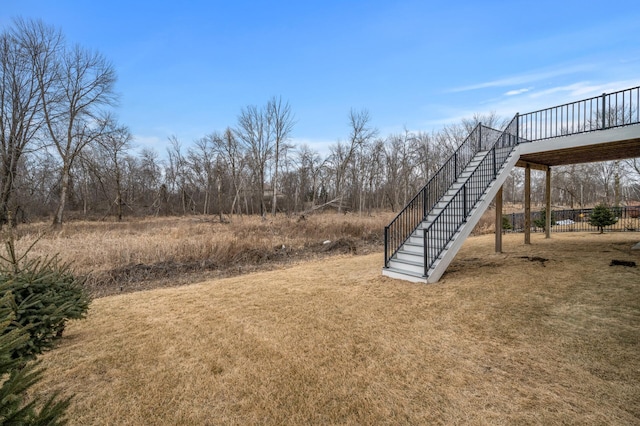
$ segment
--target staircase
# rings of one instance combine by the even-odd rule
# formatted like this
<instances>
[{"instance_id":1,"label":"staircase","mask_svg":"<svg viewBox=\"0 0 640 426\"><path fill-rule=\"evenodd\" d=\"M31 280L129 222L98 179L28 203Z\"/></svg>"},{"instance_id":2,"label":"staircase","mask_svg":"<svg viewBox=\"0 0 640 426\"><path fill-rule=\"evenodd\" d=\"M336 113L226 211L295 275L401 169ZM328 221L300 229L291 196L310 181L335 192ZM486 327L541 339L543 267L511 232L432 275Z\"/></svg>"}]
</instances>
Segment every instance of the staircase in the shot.
<instances>
[{"instance_id":1,"label":"staircase","mask_svg":"<svg viewBox=\"0 0 640 426\"><path fill-rule=\"evenodd\" d=\"M503 132L478 124L467 138L428 183L385 229L385 263L383 275L415 282L434 282L438 280L493 198L517 160L512 150L517 144L517 116Z\"/></svg>"},{"instance_id":2,"label":"staircase","mask_svg":"<svg viewBox=\"0 0 640 426\"><path fill-rule=\"evenodd\" d=\"M470 178L475 170L486 156L489 151L479 151L470 162L450 188L428 214L427 218L419 224L404 244L398 250L393 258L389 260L388 272L403 273L417 278L421 280L424 275L425 253L424 247L425 241L425 231L430 232L432 224L436 222L439 216L444 215L440 220L443 225L453 226L464 221L464 209L457 205L449 206L450 214L443 214L458 192ZM444 235L435 234L433 239L437 246L445 247L450 242L444 240ZM432 264L436 260L433 251L427 250L427 263Z\"/></svg>"},{"instance_id":3,"label":"staircase","mask_svg":"<svg viewBox=\"0 0 640 426\"><path fill-rule=\"evenodd\" d=\"M437 282L494 197L523 152L533 151L545 152L560 148L561 139L570 140L571 134L588 141L588 135L605 130L609 132L640 125L640 86L628 89L516 116L502 132L479 124L474 128L467 138L438 171L384 230L385 255L382 275L415 282ZM620 140L633 140L633 146L640 150L640 133L636 132L621 132ZM626 145L626 149L630 150L631 145Z\"/></svg>"}]
</instances>

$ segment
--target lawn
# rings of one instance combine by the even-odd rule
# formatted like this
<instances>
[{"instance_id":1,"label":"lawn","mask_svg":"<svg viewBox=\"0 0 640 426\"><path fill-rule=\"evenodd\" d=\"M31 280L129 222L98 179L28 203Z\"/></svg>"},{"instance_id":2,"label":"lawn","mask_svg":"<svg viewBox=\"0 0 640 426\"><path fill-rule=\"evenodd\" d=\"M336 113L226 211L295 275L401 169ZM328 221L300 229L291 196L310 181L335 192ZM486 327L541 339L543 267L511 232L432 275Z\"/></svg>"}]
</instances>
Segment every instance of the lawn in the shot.
<instances>
[{"instance_id":1,"label":"lawn","mask_svg":"<svg viewBox=\"0 0 640 426\"><path fill-rule=\"evenodd\" d=\"M505 235L503 254L493 254L493 235L469 238L439 284L421 285L381 277L382 253L346 255L282 265L270 270L176 287L114 295L94 300L87 320L70 323L59 346L41 357L47 375L34 392L75 394L69 414L71 425L258 424L640 424L640 267L609 266L612 259L640 262L640 251L630 249L640 238L638 233L567 233L545 240L542 235L532 235L532 246L522 244L522 235Z\"/></svg>"}]
</instances>

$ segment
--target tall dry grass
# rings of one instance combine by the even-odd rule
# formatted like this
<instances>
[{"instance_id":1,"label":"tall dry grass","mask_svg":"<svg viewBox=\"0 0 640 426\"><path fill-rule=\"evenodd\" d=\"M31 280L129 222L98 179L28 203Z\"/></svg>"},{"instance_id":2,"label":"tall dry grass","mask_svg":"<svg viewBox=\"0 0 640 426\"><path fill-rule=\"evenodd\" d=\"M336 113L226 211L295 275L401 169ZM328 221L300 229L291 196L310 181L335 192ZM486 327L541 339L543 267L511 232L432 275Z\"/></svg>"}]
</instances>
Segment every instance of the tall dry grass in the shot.
<instances>
[{"instance_id":1,"label":"tall dry grass","mask_svg":"<svg viewBox=\"0 0 640 426\"><path fill-rule=\"evenodd\" d=\"M640 239L633 233L603 234L576 233L555 235L549 240L533 234L531 247L522 244L522 235L504 235L504 254L493 254L493 235L469 238L439 284L421 285L388 279L380 275L382 253L360 256L344 255L265 272L172 288L105 297L94 302L87 320L70 324L59 347L41 357L47 374L36 392L76 393L70 411L72 425L364 424L639 424L640 412L640 268L609 266L612 259L640 262L640 252L630 249Z\"/></svg>"},{"instance_id":2,"label":"tall dry grass","mask_svg":"<svg viewBox=\"0 0 640 426\"><path fill-rule=\"evenodd\" d=\"M392 217L391 213L379 213L365 216L329 213L295 217L279 216L264 220L254 216L233 217L230 221L221 224L217 219L198 217L182 217L135 219L125 222L98 222L76 221L67 223L61 231L51 231L47 224L22 225L17 230L17 249L24 250L40 237L31 254L37 256L59 254L64 261L72 262L78 273L89 275L88 285L94 294L99 296L116 292L146 288L143 280L173 279L177 276L195 272L216 271L226 274L255 270L256 265L307 258L333 251L366 251L381 244L383 228ZM180 282L188 282L193 279L182 276Z\"/></svg>"}]
</instances>

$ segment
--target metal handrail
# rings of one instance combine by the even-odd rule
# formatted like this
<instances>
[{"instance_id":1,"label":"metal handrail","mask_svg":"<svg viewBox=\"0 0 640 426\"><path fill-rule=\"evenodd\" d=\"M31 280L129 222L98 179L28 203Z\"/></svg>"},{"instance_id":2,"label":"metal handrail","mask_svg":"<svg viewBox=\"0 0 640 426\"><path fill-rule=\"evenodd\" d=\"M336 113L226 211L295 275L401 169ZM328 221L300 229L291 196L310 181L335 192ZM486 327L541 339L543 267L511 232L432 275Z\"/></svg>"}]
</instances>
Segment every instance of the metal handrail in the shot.
<instances>
[{"instance_id":1,"label":"metal handrail","mask_svg":"<svg viewBox=\"0 0 640 426\"><path fill-rule=\"evenodd\" d=\"M469 177L446 204L435 218L424 231L424 273L426 277L429 270L447 246L454 236L466 221L468 216L490 185L495 179L515 146L522 141L517 137L518 115L516 115L498 138L492 145L490 150Z\"/></svg>"},{"instance_id":2,"label":"metal handrail","mask_svg":"<svg viewBox=\"0 0 640 426\"><path fill-rule=\"evenodd\" d=\"M589 132L640 123L640 86L631 88L578 101L564 104L519 115L519 137L533 141Z\"/></svg>"},{"instance_id":3,"label":"metal handrail","mask_svg":"<svg viewBox=\"0 0 640 426\"><path fill-rule=\"evenodd\" d=\"M485 149L492 144L486 142L487 136L497 131L478 123L463 142L421 189L384 229L385 259L385 267L388 267L388 262L407 240L411 234L448 190L451 185L456 181L472 159L480 150Z\"/></svg>"}]
</instances>

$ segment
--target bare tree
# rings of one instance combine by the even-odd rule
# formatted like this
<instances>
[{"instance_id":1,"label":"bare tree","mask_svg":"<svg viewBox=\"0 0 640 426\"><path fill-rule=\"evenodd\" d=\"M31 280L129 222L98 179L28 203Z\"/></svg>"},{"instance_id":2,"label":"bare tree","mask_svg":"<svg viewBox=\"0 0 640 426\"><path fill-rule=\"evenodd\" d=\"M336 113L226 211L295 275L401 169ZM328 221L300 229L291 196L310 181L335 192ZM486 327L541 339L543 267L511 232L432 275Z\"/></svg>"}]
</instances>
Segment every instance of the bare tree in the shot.
<instances>
[{"instance_id":1,"label":"bare tree","mask_svg":"<svg viewBox=\"0 0 640 426\"><path fill-rule=\"evenodd\" d=\"M640 191L637 190L640 189L640 158L636 158L628 160L624 161L625 170L627 170L626 174L629 191L637 193L636 197L640 200Z\"/></svg>"},{"instance_id":2,"label":"bare tree","mask_svg":"<svg viewBox=\"0 0 640 426\"><path fill-rule=\"evenodd\" d=\"M42 108L43 99L42 90L47 91L52 84L53 76L52 70L55 58L59 51L62 43L62 37L59 32L39 21L15 20L13 28L0 34L0 203L0 226L6 223L14 194L19 162L23 154L31 148L43 123Z\"/></svg>"},{"instance_id":3,"label":"bare tree","mask_svg":"<svg viewBox=\"0 0 640 426\"><path fill-rule=\"evenodd\" d=\"M623 190L625 194L624 198L628 201L629 199L633 199L640 200L640 158L635 158L633 159L627 160L623 163L626 171L626 186Z\"/></svg>"},{"instance_id":4,"label":"bare tree","mask_svg":"<svg viewBox=\"0 0 640 426\"><path fill-rule=\"evenodd\" d=\"M429 166L433 167L432 149L430 145L430 139L424 134L417 135L405 129L404 133L387 136L384 146L384 156L386 175L386 197L393 211L407 203L409 198L417 192L418 187L424 185L429 174ZM414 184L418 181L419 185Z\"/></svg>"},{"instance_id":5,"label":"bare tree","mask_svg":"<svg viewBox=\"0 0 640 426\"><path fill-rule=\"evenodd\" d=\"M299 183L296 187L295 200L296 211L299 198L303 202L310 202L312 210L315 207L321 170L326 166L326 160L323 160L318 152L313 150L308 145L304 144L297 149L295 162L297 166L299 178Z\"/></svg>"},{"instance_id":6,"label":"bare tree","mask_svg":"<svg viewBox=\"0 0 640 426\"><path fill-rule=\"evenodd\" d=\"M634 158L629 160L625 161L628 167L632 169L638 176L637 175L635 179L640 178L640 158Z\"/></svg>"},{"instance_id":7,"label":"bare tree","mask_svg":"<svg viewBox=\"0 0 640 426\"><path fill-rule=\"evenodd\" d=\"M66 199L69 187L70 173L74 162L84 148L102 136L109 127L110 117L104 114L103 108L115 104L114 85L116 77L113 67L101 54L88 51L78 46L64 52L57 65L53 84L49 91L45 86L48 76L42 72L38 72L43 111L49 136L62 161L59 200L53 222L54 227L62 226Z\"/></svg>"},{"instance_id":8,"label":"bare tree","mask_svg":"<svg viewBox=\"0 0 640 426\"><path fill-rule=\"evenodd\" d=\"M385 176L384 155L384 140L378 139L367 145L367 149L362 152L362 158L363 162L361 166L364 176L361 180L362 182L362 188L359 203L359 213L362 214L365 208L370 215L371 208L379 208L382 204L383 197L378 196L384 187Z\"/></svg>"},{"instance_id":9,"label":"bare tree","mask_svg":"<svg viewBox=\"0 0 640 426\"><path fill-rule=\"evenodd\" d=\"M441 166L451 153L447 150L443 150L436 142L437 139L434 134L430 134L426 132L416 132L411 139L413 143L415 156L417 180L419 183L413 190L411 196L415 194Z\"/></svg>"},{"instance_id":10,"label":"bare tree","mask_svg":"<svg viewBox=\"0 0 640 426\"><path fill-rule=\"evenodd\" d=\"M231 128L227 128L222 135L214 134L213 139L216 144L216 150L218 154L218 158L221 162L224 168L228 170L231 181L231 188L233 192L233 199L229 211L230 215L234 213L236 206L238 207L238 212L241 213L240 200L240 193L244 190L243 173L245 166L245 158L239 142Z\"/></svg>"},{"instance_id":11,"label":"bare tree","mask_svg":"<svg viewBox=\"0 0 640 426\"><path fill-rule=\"evenodd\" d=\"M286 144L294 125L294 118L290 106L288 102L283 103L281 98L273 97L267 104L267 114L272 125L274 149L274 170L272 182L272 215L275 216L277 207L277 192L278 182L279 162L281 154L291 147Z\"/></svg>"},{"instance_id":12,"label":"bare tree","mask_svg":"<svg viewBox=\"0 0 640 426\"><path fill-rule=\"evenodd\" d=\"M193 197L193 188L190 187L190 180L188 162L182 151L182 144L175 135L169 137L170 146L167 150L168 160L167 166L165 169L165 180L168 185L165 189L168 193L160 198L166 203L171 194L178 194L183 215L195 211L195 203ZM168 206L164 206L164 213L167 214Z\"/></svg>"},{"instance_id":13,"label":"bare tree","mask_svg":"<svg viewBox=\"0 0 640 426\"><path fill-rule=\"evenodd\" d=\"M154 215L158 215L162 206L161 192L162 182L162 169L163 165L159 158L158 153L154 150L146 148L141 151L139 155L139 166L136 175L135 183L139 194L138 198L142 198L142 203L145 208L149 208Z\"/></svg>"},{"instance_id":14,"label":"bare tree","mask_svg":"<svg viewBox=\"0 0 640 426\"><path fill-rule=\"evenodd\" d=\"M251 167L255 175L256 190L260 208L260 215L264 217L266 213L266 207L264 201L265 193L266 171L268 163L272 158L275 148L272 117L265 109L251 105L242 109L235 132L246 152L250 162Z\"/></svg>"},{"instance_id":15,"label":"bare tree","mask_svg":"<svg viewBox=\"0 0 640 426\"><path fill-rule=\"evenodd\" d=\"M619 162L615 161L594 163L595 177L596 180L600 185L603 191L603 200L606 205L611 205L614 200L614 195L616 191L615 185L616 181L615 177L618 169Z\"/></svg>"},{"instance_id":16,"label":"bare tree","mask_svg":"<svg viewBox=\"0 0 640 426\"><path fill-rule=\"evenodd\" d=\"M192 169L195 180L204 193L203 208L202 213L206 215L210 214L210 209L211 199L216 171L217 155L215 150L216 146L216 141L217 135L210 135L196 141L194 147L188 150L187 160L190 168ZM221 209L221 205L217 206Z\"/></svg>"},{"instance_id":17,"label":"bare tree","mask_svg":"<svg viewBox=\"0 0 640 426\"><path fill-rule=\"evenodd\" d=\"M119 126L112 122L106 132L97 139L103 153L108 162L108 167L109 171L112 176L115 192L115 199L111 205L115 205L116 209L117 221L121 221L123 217L123 207L125 204L123 197L123 170L125 157L131 148L132 136L128 128L124 126Z\"/></svg>"},{"instance_id":18,"label":"bare tree","mask_svg":"<svg viewBox=\"0 0 640 426\"><path fill-rule=\"evenodd\" d=\"M78 183L79 197L82 201L82 211L84 216L87 217L89 211L97 209L101 201L106 201L107 209L110 208L109 195L105 184L107 159L98 151L96 146L89 149L85 149L75 162L72 173ZM59 166L55 170L58 176Z\"/></svg>"},{"instance_id":19,"label":"bare tree","mask_svg":"<svg viewBox=\"0 0 640 426\"><path fill-rule=\"evenodd\" d=\"M348 142L344 144L341 142L331 147L331 155L330 160L332 164L335 180L335 197L341 200L338 206L338 212L342 211L345 195L345 183L347 172L357 153L361 149L371 140L375 137L378 131L374 128L370 127L370 117L367 110L356 111L351 109L349 115L349 121L350 133Z\"/></svg>"},{"instance_id":20,"label":"bare tree","mask_svg":"<svg viewBox=\"0 0 640 426\"><path fill-rule=\"evenodd\" d=\"M56 157L51 153L46 150L38 150L38 151L22 155L16 176L15 194L17 207L13 216L17 220L25 220L32 216L42 216L47 214L51 211L52 203L52 194L57 184L57 178L58 162Z\"/></svg>"},{"instance_id":21,"label":"bare tree","mask_svg":"<svg viewBox=\"0 0 640 426\"><path fill-rule=\"evenodd\" d=\"M584 185L584 173L582 173L582 167L575 165L562 166L555 168L553 181L556 195L555 196L555 201L562 205L568 205L572 208L574 208L574 203L577 201L582 209L584 202L582 189Z\"/></svg>"},{"instance_id":22,"label":"bare tree","mask_svg":"<svg viewBox=\"0 0 640 426\"><path fill-rule=\"evenodd\" d=\"M523 191L524 189L524 170L521 168L514 168L509 174L506 179L504 185L504 201L512 203L519 203L524 197Z\"/></svg>"}]
</instances>

